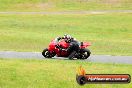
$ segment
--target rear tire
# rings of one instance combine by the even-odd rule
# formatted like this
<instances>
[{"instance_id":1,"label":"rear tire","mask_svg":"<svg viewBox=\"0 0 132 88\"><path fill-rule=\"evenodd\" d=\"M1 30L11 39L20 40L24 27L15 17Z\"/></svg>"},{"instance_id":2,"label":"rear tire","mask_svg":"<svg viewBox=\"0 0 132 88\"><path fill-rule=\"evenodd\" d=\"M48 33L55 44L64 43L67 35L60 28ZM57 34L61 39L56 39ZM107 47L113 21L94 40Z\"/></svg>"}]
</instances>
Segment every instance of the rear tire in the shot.
<instances>
[{"instance_id":1,"label":"rear tire","mask_svg":"<svg viewBox=\"0 0 132 88\"><path fill-rule=\"evenodd\" d=\"M76 59L87 59L90 55L91 53L89 49L81 49L80 52L80 54L78 58Z\"/></svg>"},{"instance_id":2,"label":"rear tire","mask_svg":"<svg viewBox=\"0 0 132 88\"><path fill-rule=\"evenodd\" d=\"M43 50L42 55L46 58L52 58L52 56L48 50L47 48Z\"/></svg>"}]
</instances>

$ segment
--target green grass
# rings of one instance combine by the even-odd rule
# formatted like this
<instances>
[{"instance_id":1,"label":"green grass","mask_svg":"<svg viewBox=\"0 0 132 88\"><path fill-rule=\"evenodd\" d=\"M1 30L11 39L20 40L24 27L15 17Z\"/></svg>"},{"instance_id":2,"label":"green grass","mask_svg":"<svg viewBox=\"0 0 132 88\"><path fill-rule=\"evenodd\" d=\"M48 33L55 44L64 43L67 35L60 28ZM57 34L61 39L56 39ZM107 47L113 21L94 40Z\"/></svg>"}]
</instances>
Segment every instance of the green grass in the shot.
<instances>
[{"instance_id":1,"label":"green grass","mask_svg":"<svg viewBox=\"0 0 132 88\"><path fill-rule=\"evenodd\" d=\"M132 8L132 1L130 0L0 0L0 11L65 11L86 10L115 10L113 9L118 10L131 10Z\"/></svg>"},{"instance_id":2,"label":"green grass","mask_svg":"<svg viewBox=\"0 0 132 88\"><path fill-rule=\"evenodd\" d=\"M128 74L132 75L132 69L131 71L132 65L112 64L103 64L86 62L77 60L78 61L64 60L53 60L55 59L47 60L40 60L22 59L20 60L16 59L0 59L0 88L83 88L81 87L86 88L131 88L132 86L131 82L130 84L89 84L82 86L81 86L77 84L75 79L76 75L76 70L81 64L86 71L86 73L91 74Z\"/></svg>"},{"instance_id":3,"label":"green grass","mask_svg":"<svg viewBox=\"0 0 132 88\"><path fill-rule=\"evenodd\" d=\"M92 46L90 46L91 51L92 49L92 54L101 54L122 55L132 55L132 45L131 47L132 41L132 24L132 14L125 14L122 13L118 14L108 14L88 15L0 15L0 50L4 50L23 51L37 51L41 52L43 48L46 48L51 40L58 36L62 36L66 33L71 35L76 38L80 41L87 41L92 43Z\"/></svg>"}]
</instances>

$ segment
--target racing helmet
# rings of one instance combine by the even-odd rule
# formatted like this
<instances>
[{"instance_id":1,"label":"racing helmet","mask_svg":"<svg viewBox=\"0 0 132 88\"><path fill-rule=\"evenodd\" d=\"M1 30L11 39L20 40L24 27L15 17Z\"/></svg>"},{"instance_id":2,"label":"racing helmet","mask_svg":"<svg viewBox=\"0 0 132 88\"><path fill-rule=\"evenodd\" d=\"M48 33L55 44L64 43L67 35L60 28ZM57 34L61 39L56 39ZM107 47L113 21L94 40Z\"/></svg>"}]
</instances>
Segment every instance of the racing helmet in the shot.
<instances>
[{"instance_id":1,"label":"racing helmet","mask_svg":"<svg viewBox=\"0 0 132 88\"><path fill-rule=\"evenodd\" d=\"M65 34L63 38L65 39L63 40L67 43L70 43L72 38L70 35L66 34Z\"/></svg>"}]
</instances>

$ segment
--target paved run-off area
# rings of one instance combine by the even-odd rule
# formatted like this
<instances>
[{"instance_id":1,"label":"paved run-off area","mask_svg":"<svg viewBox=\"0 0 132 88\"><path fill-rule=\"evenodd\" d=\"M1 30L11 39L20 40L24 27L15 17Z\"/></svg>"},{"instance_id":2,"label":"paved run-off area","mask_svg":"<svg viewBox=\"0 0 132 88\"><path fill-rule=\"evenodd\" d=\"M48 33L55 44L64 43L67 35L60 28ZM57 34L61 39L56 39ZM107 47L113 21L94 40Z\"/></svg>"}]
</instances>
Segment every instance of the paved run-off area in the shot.
<instances>
[{"instance_id":1,"label":"paved run-off area","mask_svg":"<svg viewBox=\"0 0 132 88\"><path fill-rule=\"evenodd\" d=\"M83 61L95 62L108 63L119 63L128 64L132 64L132 56L118 56L104 55L92 55L87 59ZM0 51L0 58L14 58L23 59L21 58L30 59L46 59L42 56L41 52L22 52L8 51ZM68 59L66 58L62 58L54 57L54 59L61 59L59 60Z\"/></svg>"}]
</instances>

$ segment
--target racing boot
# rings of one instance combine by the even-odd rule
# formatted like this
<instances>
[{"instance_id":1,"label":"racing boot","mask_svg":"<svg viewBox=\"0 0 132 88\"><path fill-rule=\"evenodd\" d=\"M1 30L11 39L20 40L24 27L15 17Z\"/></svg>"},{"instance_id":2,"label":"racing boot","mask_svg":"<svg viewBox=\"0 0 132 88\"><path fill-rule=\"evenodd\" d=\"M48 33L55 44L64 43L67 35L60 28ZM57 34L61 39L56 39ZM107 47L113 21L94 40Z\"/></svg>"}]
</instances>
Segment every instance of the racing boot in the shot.
<instances>
[{"instance_id":1,"label":"racing boot","mask_svg":"<svg viewBox=\"0 0 132 88\"><path fill-rule=\"evenodd\" d=\"M76 51L74 51L67 57L72 60L76 54Z\"/></svg>"}]
</instances>

